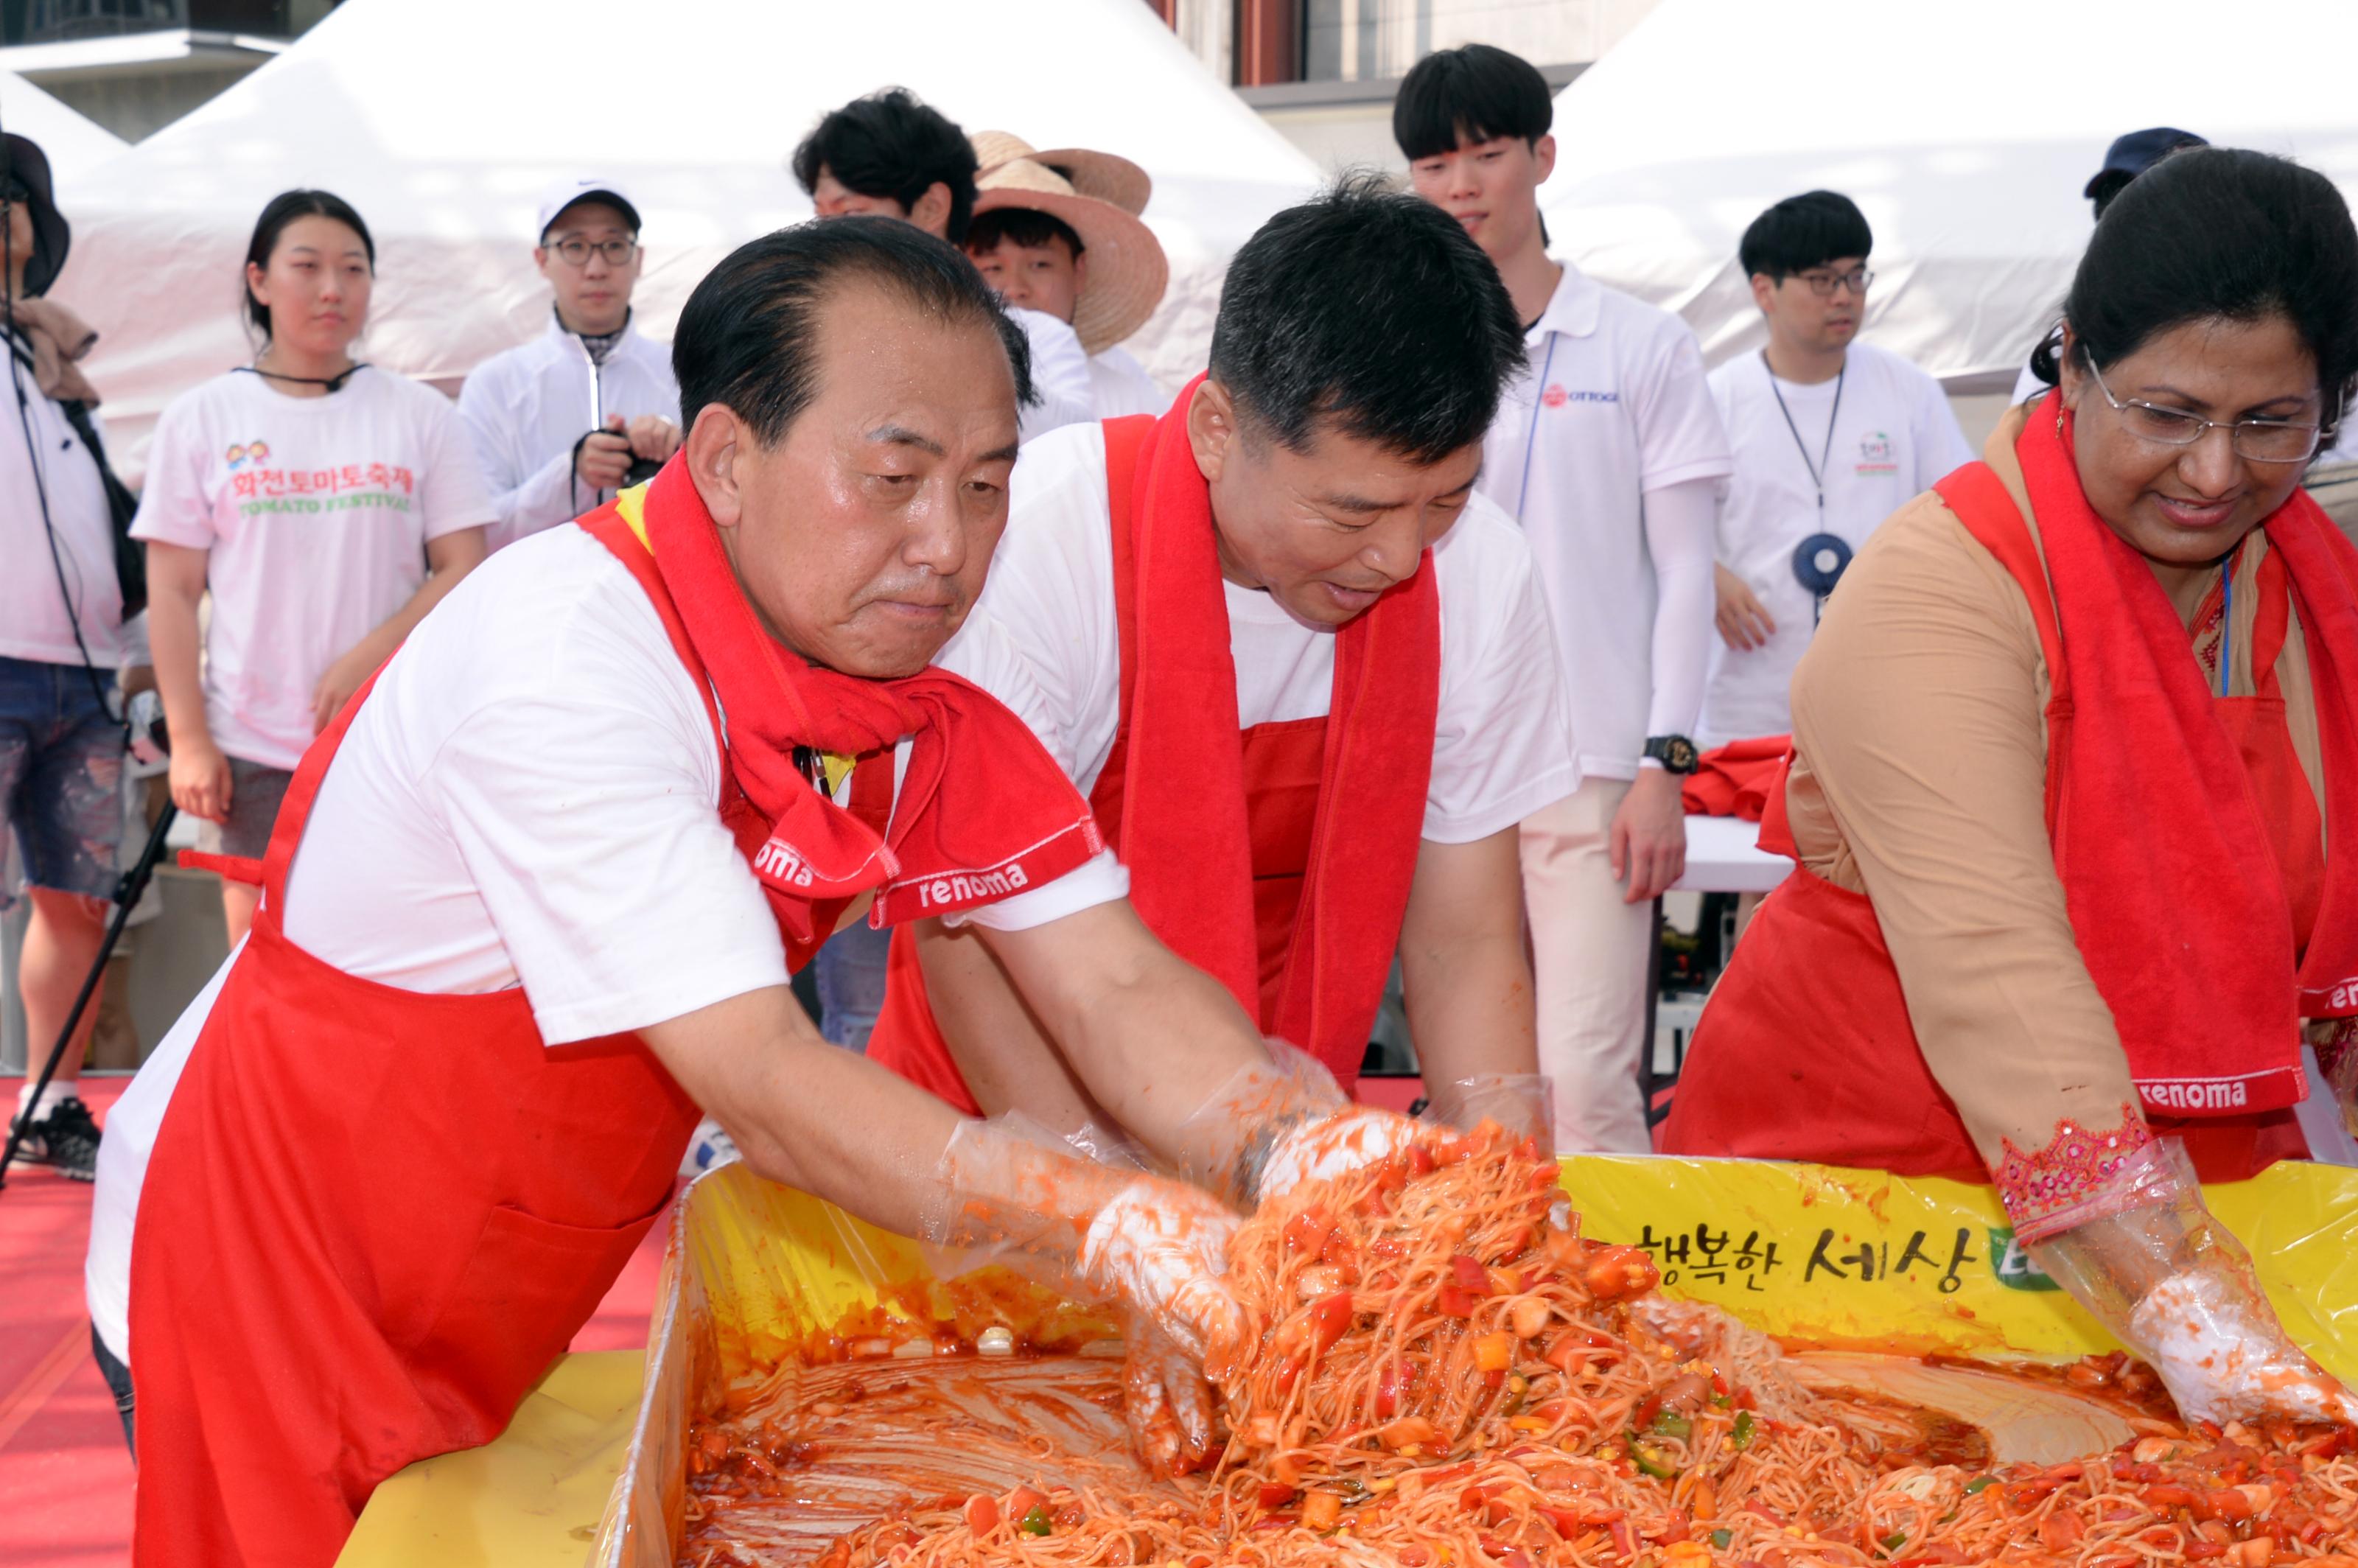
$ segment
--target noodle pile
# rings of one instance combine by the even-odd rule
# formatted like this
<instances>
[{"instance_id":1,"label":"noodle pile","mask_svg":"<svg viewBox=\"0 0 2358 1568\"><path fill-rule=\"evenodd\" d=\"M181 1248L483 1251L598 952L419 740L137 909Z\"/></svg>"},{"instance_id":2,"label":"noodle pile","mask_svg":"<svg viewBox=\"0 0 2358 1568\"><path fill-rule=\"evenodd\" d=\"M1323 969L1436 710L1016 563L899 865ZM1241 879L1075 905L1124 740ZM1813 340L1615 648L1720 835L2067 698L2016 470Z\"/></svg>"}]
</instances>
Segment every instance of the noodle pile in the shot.
<instances>
[{"instance_id":1,"label":"noodle pile","mask_svg":"<svg viewBox=\"0 0 2358 1568\"><path fill-rule=\"evenodd\" d=\"M2218 1559L2222 1568L2262 1568L2298 1557L2325 1568L2358 1568L2358 1434L2337 1429L2187 1430L2140 1417L2144 1436L2107 1455L2061 1465L1991 1468L1978 1431L1869 1394L1812 1392L1782 1363L1776 1345L1714 1310L1663 1302L1645 1252L1587 1242L1562 1217L1553 1163L1487 1127L1463 1139L1434 1141L1336 1182L1309 1184L1247 1221L1231 1247L1231 1283L1252 1322L1249 1344L1218 1376L1229 1433L1206 1476L1158 1482L1096 1458L1076 1469L1032 1449L1026 1484L959 1495L915 1496L826 1549L819 1568L1086 1568L1352 1565L1361 1568L1864 1568L1995 1563L2012 1568L2129 1568ZM998 1476L1025 1460L1020 1442L960 1422L938 1434ZM708 1428L702 1490L741 1476L759 1440ZM752 1554L705 1531L681 1560L701 1568L804 1560ZM2076 1370L2135 1388L2151 1376L2112 1357Z\"/></svg>"}]
</instances>

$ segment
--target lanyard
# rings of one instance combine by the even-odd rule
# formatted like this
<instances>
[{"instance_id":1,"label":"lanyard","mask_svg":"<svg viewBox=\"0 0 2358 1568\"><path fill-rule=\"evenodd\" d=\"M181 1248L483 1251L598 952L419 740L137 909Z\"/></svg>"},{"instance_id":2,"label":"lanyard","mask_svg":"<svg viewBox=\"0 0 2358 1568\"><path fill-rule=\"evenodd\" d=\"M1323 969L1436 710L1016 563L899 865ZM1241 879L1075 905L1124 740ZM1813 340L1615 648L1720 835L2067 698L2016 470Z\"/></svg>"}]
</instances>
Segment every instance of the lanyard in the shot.
<instances>
[{"instance_id":1,"label":"lanyard","mask_svg":"<svg viewBox=\"0 0 2358 1568\"><path fill-rule=\"evenodd\" d=\"M1825 477L1830 469L1831 447L1838 420L1840 402L1846 374L1846 361L1838 372L1835 391L1823 450L1819 460L1813 463L1779 387L1776 373L1769 365L1764 349L1760 357L1774 396L1814 486L1821 532L1824 530Z\"/></svg>"},{"instance_id":2,"label":"lanyard","mask_svg":"<svg viewBox=\"0 0 2358 1568\"><path fill-rule=\"evenodd\" d=\"M1558 335L1552 330L1548 335L1548 345L1540 373L1533 384L1533 402L1519 490L1516 517L1519 525L1529 526L1524 515L1541 410L1544 407L1544 398Z\"/></svg>"}]
</instances>

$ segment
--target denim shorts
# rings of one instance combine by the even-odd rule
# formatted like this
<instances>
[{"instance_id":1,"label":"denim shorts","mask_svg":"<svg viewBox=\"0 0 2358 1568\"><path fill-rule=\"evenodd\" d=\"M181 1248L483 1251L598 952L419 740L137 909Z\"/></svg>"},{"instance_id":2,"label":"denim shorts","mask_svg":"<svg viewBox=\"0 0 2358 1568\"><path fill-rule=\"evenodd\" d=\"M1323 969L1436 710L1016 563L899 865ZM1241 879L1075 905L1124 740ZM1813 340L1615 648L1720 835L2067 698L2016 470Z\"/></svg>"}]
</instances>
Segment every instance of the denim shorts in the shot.
<instances>
[{"instance_id":1,"label":"denim shorts","mask_svg":"<svg viewBox=\"0 0 2358 1568\"><path fill-rule=\"evenodd\" d=\"M119 879L118 852L124 821L122 785L126 752L124 733L93 691L90 673L81 666L0 657L0 794L32 886L105 899L113 898ZM111 688L113 675L102 672L99 682ZM6 907L6 889L0 889L0 908Z\"/></svg>"}]
</instances>

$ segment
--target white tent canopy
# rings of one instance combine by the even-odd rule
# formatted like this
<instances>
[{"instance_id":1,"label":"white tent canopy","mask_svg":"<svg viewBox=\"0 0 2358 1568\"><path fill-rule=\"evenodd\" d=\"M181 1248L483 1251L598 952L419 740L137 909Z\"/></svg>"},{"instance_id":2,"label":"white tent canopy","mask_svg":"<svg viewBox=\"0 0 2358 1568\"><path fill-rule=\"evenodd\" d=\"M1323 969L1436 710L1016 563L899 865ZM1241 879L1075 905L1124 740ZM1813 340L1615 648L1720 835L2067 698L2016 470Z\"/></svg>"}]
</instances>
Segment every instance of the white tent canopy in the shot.
<instances>
[{"instance_id":1,"label":"white tent canopy","mask_svg":"<svg viewBox=\"0 0 2358 1568\"><path fill-rule=\"evenodd\" d=\"M76 259L59 288L103 333L90 373L104 395L127 470L138 468L153 417L172 396L252 354L239 324L242 261L254 217L272 194L298 185L329 189L352 201L372 227L379 250L378 281L361 357L450 387L481 360L542 330L548 294L530 262L536 194L555 177L592 172L628 183L642 210L648 261L636 298L640 324L665 338L688 292L728 248L812 211L784 160L824 111L883 85L905 84L970 130L1006 128L1039 146L1095 146L1135 158L1156 180L1147 220L1172 257L1171 291L1130 348L1172 386L1201 365L1226 260L1261 221L1315 185L1316 168L1210 75L1139 0L1040 0L1018 13L961 0L880 0L855 5L808 0L679 0L654 12L629 0L348 0L282 57L100 171L75 200Z\"/></svg>"},{"instance_id":2,"label":"white tent canopy","mask_svg":"<svg viewBox=\"0 0 2358 1568\"><path fill-rule=\"evenodd\" d=\"M2166 124L2219 142L2288 154L2358 189L2358 104L2347 80L2358 49L2358 7L2341 0L2306 0L2239 24L2208 0L1988 0L1871 5L1833 25L1812 25L1790 8L1747 0L1665 0L1640 26L1555 100L1559 164L1541 196L1555 250L1603 281L1682 313L1714 363L1766 340L1735 254L1742 230L1772 201L1815 187L1837 189L1857 200L1875 230L1874 284L1864 330L1869 341L1911 359L1961 390L2002 389L2056 313L2092 225L2082 189L2117 134Z\"/></svg>"},{"instance_id":3,"label":"white tent canopy","mask_svg":"<svg viewBox=\"0 0 2358 1568\"><path fill-rule=\"evenodd\" d=\"M0 72L0 131L27 136L41 147L49 162L59 202L70 221L84 176L124 151L131 146L26 79L10 72Z\"/></svg>"}]
</instances>

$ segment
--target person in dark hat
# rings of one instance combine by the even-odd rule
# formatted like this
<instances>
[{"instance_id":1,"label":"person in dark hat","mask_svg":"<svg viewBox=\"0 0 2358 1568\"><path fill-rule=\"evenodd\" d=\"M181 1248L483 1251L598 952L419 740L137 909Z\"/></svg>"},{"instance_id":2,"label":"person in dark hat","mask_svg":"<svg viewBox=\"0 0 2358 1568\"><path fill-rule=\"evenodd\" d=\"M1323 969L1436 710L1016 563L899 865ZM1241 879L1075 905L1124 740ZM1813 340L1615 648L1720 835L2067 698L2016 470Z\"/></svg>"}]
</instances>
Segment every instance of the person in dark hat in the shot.
<instances>
[{"instance_id":1,"label":"person in dark hat","mask_svg":"<svg viewBox=\"0 0 2358 1568\"><path fill-rule=\"evenodd\" d=\"M2108 148L2104 165L2083 188L2083 195L2093 202L2094 218L2100 221L2113 200L2136 177L2174 151L2211 145L2204 136L2164 125L2126 133L2115 139Z\"/></svg>"},{"instance_id":2,"label":"person in dark hat","mask_svg":"<svg viewBox=\"0 0 2358 1568\"><path fill-rule=\"evenodd\" d=\"M2110 205L2133 180L2169 155L2181 149L2211 146L2206 137L2169 126L2158 126L2124 133L2109 145L2102 167L2087 182L2082 194L2092 202L2094 220L2101 222ZM2017 406L2046 392L2049 387L2026 362L2016 384L2009 402Z\"/></svg>"},{"instance_id":3,"label":"person in dark hat","mask_svg":"<svg viewBox=\"0 0 2358 1568\"><path fill-rule=\"evenodd\" d=\"M31 912L19 974L30 1042L45 1052L61 1031L77 988L96 959L116 878L125 739L116 713L118 678L147 684L146 637L117 572L114 514L93 407L98 398L77 365L96 338L72 313L43 297L67 259L71 230L56 204L48 158L33 141L14 134L0 137L0 248L7 293L0 307L18 417L0 419L0 556L18 568L0 576L0 797L24 863ZM89 1009L48 1087L36 1096L31 1073L14 1112L25 1127L18 1162L49 1165L70 1178L91 1181L100 1136L76 1089L82 1055L98 1011ZM14 890L0 887L0 910L13 902Z\"/></svg>"}]
</instances>

